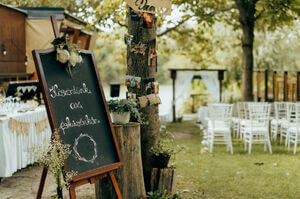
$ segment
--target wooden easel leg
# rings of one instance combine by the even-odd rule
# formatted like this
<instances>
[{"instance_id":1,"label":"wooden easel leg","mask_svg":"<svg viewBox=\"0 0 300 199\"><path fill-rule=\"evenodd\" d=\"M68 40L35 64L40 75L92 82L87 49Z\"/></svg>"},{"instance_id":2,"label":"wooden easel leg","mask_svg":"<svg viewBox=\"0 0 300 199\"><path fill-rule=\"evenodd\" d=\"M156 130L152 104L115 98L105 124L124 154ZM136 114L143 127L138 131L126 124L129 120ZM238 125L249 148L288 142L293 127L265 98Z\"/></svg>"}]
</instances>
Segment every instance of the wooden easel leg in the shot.
<instances>
[{"instance_id":1,"label":"wooden easel leg","mask_svg":"<svg viewBox=\"0 0 300 199\"><path fill-rule=\"evenodd\" d=\"M41 199L42 194L44 186L46 180L47 172L48 171L47 168L44 167L43 169L41 178L39 187L36 199Z\"/></svg>"},{"instance_id":2,"label":"wooden easel leg","mask_svg":"<svg viewBox=\"0 0 300 199\"><path fill-rule=\"evenodd\" d=\"M109 174L113 184L116 194L118 199L122 199L122 196L119 188L115 177L113 172L111 171L110 170Z\"/></svg>"},{"instance_id":3,"label":"wooden easel leg","mask_svg":"<svg viewBox=\"0 0 300 199\"><path fill-rule=\"evenodd\" d=\"M76 197L75 186L71 184L69 188L69 195L70 199L76 199Z\"/></svg>"}]
</instances>

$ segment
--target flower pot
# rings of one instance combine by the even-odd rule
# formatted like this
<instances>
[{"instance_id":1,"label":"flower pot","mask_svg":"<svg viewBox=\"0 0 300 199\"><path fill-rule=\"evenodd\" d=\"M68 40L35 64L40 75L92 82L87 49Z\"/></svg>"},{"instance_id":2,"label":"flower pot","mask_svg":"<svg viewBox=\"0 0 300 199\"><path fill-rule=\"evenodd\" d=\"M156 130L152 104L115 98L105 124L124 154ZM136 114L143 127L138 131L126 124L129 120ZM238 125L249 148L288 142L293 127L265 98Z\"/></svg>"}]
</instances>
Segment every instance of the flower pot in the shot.
<instances>
[{"instance_id":1,"label":"flower pot","mask_svg":"<svg viewBox=\"0 0 300 199\"><path fill-rule=\"evenodd\" d=\"M154 169L155 168L167 168L168 166L169 161L171 156L170 155L162 154L161 153L157 156L158 155L154 155L152 156L153 162Z\"/></svg>"},{"instance_id":2,"label":"flower pot","mask_svg":"<svg viewBox=\"0 0 300 199\"><path fill-rule=\"evenodd\" d=\"M122 113L113 112L112 115L113 123L120 124L127 124L129 122L130 118L130 112L126 112Z\"/></svg>"}]
</instances>

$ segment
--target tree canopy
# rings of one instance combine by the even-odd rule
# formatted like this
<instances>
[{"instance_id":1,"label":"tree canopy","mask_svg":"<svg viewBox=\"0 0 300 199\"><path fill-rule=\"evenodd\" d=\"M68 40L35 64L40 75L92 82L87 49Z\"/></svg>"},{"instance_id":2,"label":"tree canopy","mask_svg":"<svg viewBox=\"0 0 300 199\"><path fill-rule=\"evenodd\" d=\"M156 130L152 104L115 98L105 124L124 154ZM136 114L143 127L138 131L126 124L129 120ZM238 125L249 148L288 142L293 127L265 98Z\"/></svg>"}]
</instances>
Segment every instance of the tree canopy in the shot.
<instances>
[{"instance_id":1,"label":"tree canopy","mask_svg":"<svg viewBox=\"0 0 300 199\"><path fill-rule=\"evenodd\" d=\"M229 77L233 77L240 86L243 82L239 81L247 76L241 75L248 72L248 78L245 84L250 81L252 67L265 68L295 68L300 65L297 56L300 48L296 45L299 40L299 26L300 4L299 0L176 0L172 0L174 15L170 16L159 16L157 20L159 48L159 63L158 78L163 82L168 81L169 75L166 68L178 65L188 67L197 66L203 68L219 68L223 67L229 69ZM126 31L127 24L126 19L126 3L122 0L70 0L62 1L42 0L38 1L30 0L19 1L9 0L1 0L1 3L19 6L40 6L63 7L72 14L90 23L89 29L96 27L101 30L95 51L97 60L104 64L100 68L105 80L117 78L119 73L125 73L126 63L125 45L122 45L123 35ZM245 41L245 29L252 20L252 27L246 35L253 37L251 41ZM245 50L249 44L251 48L248 54L247 62L243 61Z\"/></svg>"}]
</instances>

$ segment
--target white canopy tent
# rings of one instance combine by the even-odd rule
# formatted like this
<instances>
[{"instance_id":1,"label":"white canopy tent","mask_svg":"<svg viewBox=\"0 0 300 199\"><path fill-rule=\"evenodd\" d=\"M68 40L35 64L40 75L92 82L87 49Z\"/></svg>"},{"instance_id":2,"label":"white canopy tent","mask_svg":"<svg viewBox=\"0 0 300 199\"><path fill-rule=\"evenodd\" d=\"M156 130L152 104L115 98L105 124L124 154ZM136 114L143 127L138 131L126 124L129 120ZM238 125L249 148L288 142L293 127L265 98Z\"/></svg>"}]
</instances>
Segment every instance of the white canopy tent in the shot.
<instances>
[{"instance_id":1,"label":"white canopy tent","mask_svg":"<svg viewBox=\"0 0 300 199\"><path fill-rule=\"evenodd\" d=\"M171 73L171 77L173 81L173 94L172 103L169 108L168 115L164 119L169 122L171 121L176 122L176 109L178 110L183 108L183 104L190 95L190 93L188 92L190 84L194 77L195 73L199 74L206 87L208 91L215 100L221 102L222 100L222 81L224 78L224 73L225 69L189 69L183 68L185 69L168 69Z\"/></svg>"}]
</instances>

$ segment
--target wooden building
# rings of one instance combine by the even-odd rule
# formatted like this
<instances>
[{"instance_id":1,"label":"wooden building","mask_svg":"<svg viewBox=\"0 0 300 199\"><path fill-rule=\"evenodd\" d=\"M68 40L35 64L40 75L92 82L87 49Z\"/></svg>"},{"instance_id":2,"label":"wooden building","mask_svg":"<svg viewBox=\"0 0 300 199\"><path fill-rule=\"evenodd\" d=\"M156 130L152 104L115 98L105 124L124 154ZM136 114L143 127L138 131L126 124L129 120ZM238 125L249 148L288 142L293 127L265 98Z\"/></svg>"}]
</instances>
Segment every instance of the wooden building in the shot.
<instances>
[{"instance_id":1,"label":"wooden building","mask_svg":"<svg viewBox=\"0 0 300 199\"><path fill-rule=\"evenodd\" d=\"M57 21L61 34L68 33L74 43L77 43L80 48L92 50L94 47L96 36L95 32L89 32L84 29L87 24L79 19L71 15L62 8L36 7L16 7L0 4L0 83L16 80L32 79L34 77L35 67L31 51L34 49L44 49L52 47L50 43L54 38L50 17L52 15L56 16Z\"/></svg>"}]
</instances>

